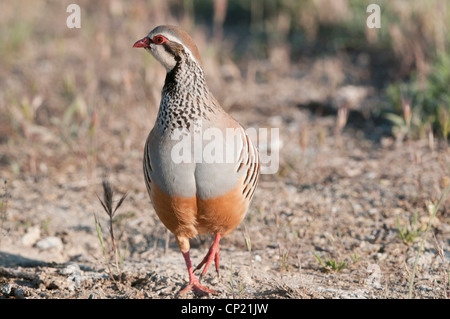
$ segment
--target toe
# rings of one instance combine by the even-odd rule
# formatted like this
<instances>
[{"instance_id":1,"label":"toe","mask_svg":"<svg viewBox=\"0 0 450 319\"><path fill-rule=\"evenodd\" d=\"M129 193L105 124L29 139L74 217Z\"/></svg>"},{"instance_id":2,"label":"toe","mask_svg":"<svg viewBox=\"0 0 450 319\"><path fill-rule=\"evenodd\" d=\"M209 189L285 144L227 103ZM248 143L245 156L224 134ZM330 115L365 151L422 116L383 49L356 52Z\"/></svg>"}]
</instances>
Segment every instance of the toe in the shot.
<instances>
[{"instance_id":1,"label":"toe","mask_svg":"<svg viewBox=\"0 0 450 319\"><path fill-rule=\"evenodd\" d=\"M192 282L184 288L179 292L179 296L182 296L191 291L192 291L199 296L206 296L210 294L216 295L217 293L217 291L212 290L202 285L198 282Z\"/></svg>"}]
</instances>

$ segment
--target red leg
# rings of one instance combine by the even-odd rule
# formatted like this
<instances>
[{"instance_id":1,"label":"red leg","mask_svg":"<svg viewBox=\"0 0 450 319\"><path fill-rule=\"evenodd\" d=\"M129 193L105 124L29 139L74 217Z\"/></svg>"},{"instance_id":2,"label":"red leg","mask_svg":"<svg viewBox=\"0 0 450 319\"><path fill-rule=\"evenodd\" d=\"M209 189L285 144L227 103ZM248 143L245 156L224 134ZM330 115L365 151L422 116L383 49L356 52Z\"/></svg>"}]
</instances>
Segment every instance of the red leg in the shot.
<instances>
[{"instance_id":1,"label":"red leg","mask_svg":"<svg viewBox=\"0 0 450 319\"><path fill-rule=\"evenodd\" d=\"M217 292L209 289L204 286L200 285L200 284L197 278L194 273L191 262L189 254L189 251L185 252L187 253L182 253L185 260L189 275L189 284L179 292L180 297L181 296L190 291L194 291L196 293L200 295L208 295L209 293L214 294L218 293Z\"/></svg>"},{"instance_id":2,"label":"red leg","mask_svg":"<svg viewBox=\"0 0 450 319\"><path fill-rule=\"evenodd\" d=\"M216 271L219 277L219 255L220 247L219 249L220 234L216 233L214 241L209 250L207 254L202 261L196 268L196 270L201 268L204 264L205 266L201 274L200 278L204 276L206 273L213 259L214 258Z\"/></svg>"}]
</instances>

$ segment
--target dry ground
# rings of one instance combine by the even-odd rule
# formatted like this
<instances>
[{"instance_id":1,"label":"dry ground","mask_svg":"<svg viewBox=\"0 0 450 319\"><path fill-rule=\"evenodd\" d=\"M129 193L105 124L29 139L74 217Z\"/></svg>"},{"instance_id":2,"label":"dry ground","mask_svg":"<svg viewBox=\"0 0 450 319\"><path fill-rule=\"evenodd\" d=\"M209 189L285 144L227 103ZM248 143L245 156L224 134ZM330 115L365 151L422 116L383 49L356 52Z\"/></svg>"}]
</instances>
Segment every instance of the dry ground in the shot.
<instances>
[{"instance_id":1,"label":"dry ground","mask_svg":"<svg viewBox=\"0 0 450 319\"><path fill-rule=\"evenodd\" d=\"M446 173L448 150L446 146L436 146L432 152L428 143L420 141L397 145L388 137L375 141L365 138L363 130L353 128L345 129L340 146L336 146L333 117L315 118L308 128L308 134L324 137L309 144L302 150L294 120L309 116L308 112L297 107L285 107L275 121L282 121L280 137L282 141L280 172L275 175L263 175L251 209L244 223L231 235L223 239L221 250L221 280L217 279L213 270L203 281L219 291L218 298L404 298L408 296L408 286L419 241L404 243L399 235L397 218L402 228L408 226L420 234L428 220L427 201L437 201L442 191L442 178ZM173 298L186 282L187 277L184 262L171 235L166 249L166 232L157 219L147 197L141 173L140 153L125 160L122 168L109 175L112 185L120 192L128 192L128 197L116 215L120 218L115 225L124 259L122 280L112 280L107 274L118 274L114 267L107 269L95 228L94 213L100 218L107 238L107 220L95 193L102 193L99 179L87 180L81 173L63 174L57 176L9 178L6 187L8 195L6 216L2 224L0 271L0 285L4 290L3 297L54 298ZM414 286L414 298L445 298L444 271L431 232L426 241L425 250L420 256ZM448 248L450 231L448 205L444 205L434 221L432 231L441 245ZM193 262L199 262L207 250L212 238L205 236L193 241ZM346 263L342 270L327 271L319 264L314 252L324 261L328 259ZM51 236L61 239L48 248L41 244ZM254 114L253 109L234 114L245 118L245 113ZM251 242L251 253L244 242L247 236ZM417 212L417 223L412 219Z\"/></svg>"}]
</instances>

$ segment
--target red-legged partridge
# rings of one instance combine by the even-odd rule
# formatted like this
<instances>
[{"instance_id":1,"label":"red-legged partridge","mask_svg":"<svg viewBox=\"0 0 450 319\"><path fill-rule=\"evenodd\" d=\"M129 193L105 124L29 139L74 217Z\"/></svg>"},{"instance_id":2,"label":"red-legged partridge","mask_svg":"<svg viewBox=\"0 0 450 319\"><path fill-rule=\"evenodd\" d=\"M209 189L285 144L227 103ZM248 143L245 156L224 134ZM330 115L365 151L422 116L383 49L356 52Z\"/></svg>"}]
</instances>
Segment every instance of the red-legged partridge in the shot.
<instances>
[{"instance_id":1,"label":"red-legged partridge","mask_svg":"<svg viewBox=\"0 0 450 319\"><path fill-rule=\"evenodd\" d=\"M201 276L205 274L209 266L214 258L217 273L219 270L219 240L234 230L244 218L257 185L260 169L258 152L240 124L224 111L207 87L199 51L190 36L179 27L164 25L155 28L145 37L135 43L133 47L141 47L148 51L165 67L167 72L156 122L146 141L144 156L144 174L146 186L156 212L160 220L174 235L185 260L189 275L189 285L180 291L180 296L191 290L202 295L216 292L201 285L194 272L189 255L190 247L189 239L199 234L215 233L215 239L207 254L196 269L204 267Z\"/></svg>"}]
</instances>

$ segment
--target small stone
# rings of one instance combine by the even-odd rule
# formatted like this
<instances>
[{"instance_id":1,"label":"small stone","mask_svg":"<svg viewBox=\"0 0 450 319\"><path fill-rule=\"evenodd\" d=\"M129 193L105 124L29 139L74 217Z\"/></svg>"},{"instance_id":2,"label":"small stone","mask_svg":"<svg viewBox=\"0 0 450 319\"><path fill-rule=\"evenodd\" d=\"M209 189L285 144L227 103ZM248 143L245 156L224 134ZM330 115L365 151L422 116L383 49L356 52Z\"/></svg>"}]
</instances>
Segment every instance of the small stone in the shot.
<instances>
[{"instance_id":1,"label":"small stone","mask_svg":"<svg viewBox=\"0 0 450 319\"><path fill-rule=\"evenodd\" d=\"M29 227L27 231L20 239L20 243L25 246L31 246L33 245L39 240L40 236L40 229L37 227Z\"/></svg>"},{"instance_id":2,"label":"small stone","mask_svg":"<svg viewBox=\"0 0 450 319\"><path fill-rule=\"evenodd\" d=\"M51 236L49 237L47 237L41 240L36 243L36 247L37 247L42 250L45 250L53 248L62 249L63 245L63 244L60 238Z\"/></svg>"},{"instance_id":3,"label":"small stone","mask_svg":"<svg viewBox=\"0 0 450 319\"><path fill-rule=\"evenodd\" d=\"M13 284L12 283L8 283L3 286L1 290L2 294L7 296L11 295L11 291L13 287Z\"/></svg>"},{"instance_id":4,"label":"small stone","mask_svg":"<svg viewBox=\"0 0 450 319\"><path fill-rule=\"evenodd\" d=\"M61 273L65 275L70 275L75 273L78 274L80 273L80 269L79 265L75 263L69 262L66 266L66 267L61 270Z\"/></svg>"},{"instance_id":5,"label":"small stone","mask_svg":"<svg viewBox=\"0 0 450 319\"><path fill-rule=\"evenodd\" d=\"M12 291L14 291L14 296L18 299L25 299L24 292L22 289L16 288Z\"/></svg>"}]
</instances>

